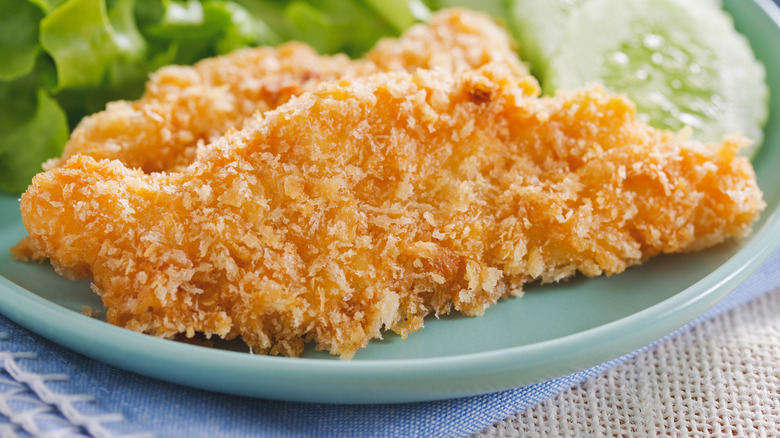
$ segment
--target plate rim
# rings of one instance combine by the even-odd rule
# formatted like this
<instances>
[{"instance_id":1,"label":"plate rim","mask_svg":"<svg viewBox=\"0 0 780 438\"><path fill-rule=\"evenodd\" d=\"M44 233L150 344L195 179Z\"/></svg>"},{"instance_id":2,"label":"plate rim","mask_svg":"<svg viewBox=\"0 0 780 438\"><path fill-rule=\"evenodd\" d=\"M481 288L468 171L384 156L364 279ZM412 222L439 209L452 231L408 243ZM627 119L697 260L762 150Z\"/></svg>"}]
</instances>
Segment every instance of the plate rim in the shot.
<instances>
[{"instance_id":1,"label":"plate rim","mask_svg":"<svg viewBox=\"0 0 780 438\"><path fill-rule=\"evenodd\" d=\"M543 341L481 352L425 358L393 359L363 359L351 361L311 358L301 359L277 357L209 349L152 337L118 327L78 313L46 299L0 275L0 309L5 316L45 338L78 352L126 370L192 387L254 397L266 397L280 400L331 403L385 403L438 400L486 393L535 382L527 381L507 386L508 375L522 363L550 356L551 352L566 351L571 354L583 351L581 346L603 340L605 345L616 352L610 359L618 357L657 339L684 325L717 303L732 291L767 259L780 244L780 205L772 211L764 213L763 223L752 231L748 241L721 265L693 284L656 304L613 321L589 329ZM99 351L108 342L98 337L106 333L119 345L114 352L136 352L139 344L149 346L148 356L164 350L168 357L165 364L181 365L188 360L199 360L203 363L221 363L236 372L262 379L288 377L277 382L263 382L237 386L222 378L192 382L192 373L160 372L137 360L134 364L120 363L107 350ZM293 373L309 372L334 382L353 382L353 387L341 392L313 385L310 391L281 391ZM495 381L479 386L446 387L447 383L468 374L472 380L475 373L484 375L495 374ZM752 1L780 28L780 8L770 0ZM382 382L371 382L377 372L385 373L383 382L390 381L398 388L385 388L387 393L377 394ZM640 336L627 336L628 332L635 332L637 324L652 326ZM47 324L51 316L63 320L57 328ZM84 334L93 342L88 345L78 341L78 334ZM601 359L582 362L594 365L604 362L604 355L598 355ZM557 372L536 382L568 374ZM421 384L424 378L433 380L417 388L409 385ZM364 389L355 391L354 385L359 383L366 385ZM400 383L393 379L409 379ZM578 366L574 372L585 368Z\"/></svg>"}]
</instances>

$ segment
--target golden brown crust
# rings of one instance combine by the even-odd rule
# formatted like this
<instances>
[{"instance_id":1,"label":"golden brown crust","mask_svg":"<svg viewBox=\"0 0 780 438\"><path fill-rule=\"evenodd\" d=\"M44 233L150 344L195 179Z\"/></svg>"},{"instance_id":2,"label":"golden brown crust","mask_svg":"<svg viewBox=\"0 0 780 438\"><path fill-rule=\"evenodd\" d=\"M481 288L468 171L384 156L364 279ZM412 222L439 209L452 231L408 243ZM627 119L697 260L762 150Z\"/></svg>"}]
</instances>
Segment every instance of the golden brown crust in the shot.
<instances>
[{"instance_id":1,"label":"golden brown crust","mask_svg":"<svg viewBox=\"0 0 780 438\"><path fill-rule=\"evenodd\" d=\"M293 42L276 48L266 47L244 49L219 57L206 59L193 66L167 66L153 74L141 99L132 102L120 101L109 103L106 110L87 117L77 126L67 144L61 158L49 160L44 167L48 169L61 165L70 157L78 154L89 155L95 158L119 159L129 167L151 172L181 169L195 159L197 147L217 138L232 128L240 128L243 121L255 113L271 109L323 81L333 80L342 77L375 72L376 68L367 62L352 61L344 55L320 56L310 46Z\"/></svg>"},{"instance_id":2,"label":"golden brown crust","mask_svg":"<svg viewBox=\"0 0 780 438\"><path fill-rule=\"evenodd\" d=\"M509 37L486 15L458 9L437 12L428 24L415 25L400 39L385 39L362 60L351 60L344 55L322 56L302 43L287 43L277 48L263 47L239 50L230 54L201 61L194 66L167 66L153 74L141 99L133 102L122 101L110 103L106 110L85 118L74 131L60 158L49 160L44 167L48 169L61 165L71 156L82 154L97 158L118 159L130 168L139 168L146 172L180 170L195 159L198 145L208 144L231 129L240 128L243 122L253 114L273 109L323 82L369 75L382 71L406 70L413 71L419 68L441 68L451 72L476 68L493 61L505 62L518 73L529 74L512 49Z\"/></svg>"},{"instance_id":3,"label":"golden brown crust","mask_svg":"<svg viewBox=\"0 0 780 438\"><path fill-rule=\"evenodd\" d=\"M28 237L24 237L15 245L10 248L9 251L13 258L20 261L27 262L33 261L42 262L46 260L46 258L35 246L34 242Z\"/></svg>"},{"instance_id":4,"label":"golden brown crust","mask_svg":"<svg viewBox=\"0 0 780 438\"><path fill-rule=\"evenodd\" d=\"M366 55L366 59L372 62L383 72L402 71L413 72L417 69L437 69L449 72L456 72L474 69L490 63L503 63L519 76L525 76L529 74L527 67L519 59L513 48L513 44L505 30L495 24L487 15L457 8L440 11L434 14L429 23L412 26L398 39L383 39Z\"/></svg>"},{"instance_id":5,"label":"golden brown crust","mask_svg":"<svg viewBox=\"0 0 780 438\"><path fill-rule=\"evenodd\" d=\"M529 77L519 78L505 65L491 65L480 70L453 75L442 71L384 74L323 84L212 144L192 165L178 173L145 174L117 162L76 155L61 167L39 174L21 200L24 223L36 245L63 273L92 277L107 308L110 323L170 339L178 333L242 337L256 352L297 356L306 341L347 359L387 328L405 335L420 328L425 315L455 310L473 316L529 281L558 281L579 271L588 276L617 273L658 253L694 250L746 233L764 205L749 161L735 155L741 140L736 138L708 147L637 122L632 103L594 88L538 99L538 86Z\"/></svg>"}]
</instances>

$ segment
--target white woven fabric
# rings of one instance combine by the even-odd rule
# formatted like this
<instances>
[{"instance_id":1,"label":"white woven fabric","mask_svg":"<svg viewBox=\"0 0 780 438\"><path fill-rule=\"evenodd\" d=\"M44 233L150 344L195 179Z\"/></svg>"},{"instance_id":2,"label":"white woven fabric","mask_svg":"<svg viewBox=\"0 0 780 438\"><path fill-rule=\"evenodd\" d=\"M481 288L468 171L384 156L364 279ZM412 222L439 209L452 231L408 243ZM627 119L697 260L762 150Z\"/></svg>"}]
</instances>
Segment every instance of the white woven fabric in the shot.
<instances>
[{"instance_id":1,"label":"white woven fabric","mask_svg":"<svg viewBox=\"0 0 780 438\"><path fill-rule=\"evenodd\" d=\"M780 289L671 338L601 375L482 431L477 437L642 437L675 436L716 437L728 436L751 437L780 437Z\"/></svg>"}]
</instances>

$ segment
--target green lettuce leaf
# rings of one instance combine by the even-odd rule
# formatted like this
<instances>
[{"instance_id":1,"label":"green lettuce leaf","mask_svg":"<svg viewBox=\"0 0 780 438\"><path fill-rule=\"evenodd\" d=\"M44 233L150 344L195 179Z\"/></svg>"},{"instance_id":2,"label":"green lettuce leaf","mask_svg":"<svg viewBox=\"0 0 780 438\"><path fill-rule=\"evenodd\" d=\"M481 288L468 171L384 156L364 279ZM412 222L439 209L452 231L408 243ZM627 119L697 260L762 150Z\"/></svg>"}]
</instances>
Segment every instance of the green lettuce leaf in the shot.
<instances>
[{"instance_id":1,"label":"green lettuce leaf","mask_svg":"<svg viewBox=\"0 0 780 438\"><path fill-rule=\"evenodd\" d=\"M42 47L51 55L57 67L58 89L71 88L76 89L97 88L105 85L120 86L131 77L135 78L147 72L143 66L146 55L145 41L136 28L133 14L135 0L116 0L111 11L107 10L104 0L69 0L54 9L41 21L40 40Z\"/></svg>"},{"instance_id":2,"label":"green lettuce leaf","mask_svg":"<svg viewBox=\"0 0 780 438\"><path fill-rule=\"evenodd\" d=\"M291 28L292 38L307 43L322 53L344 52L353 57L360 56L373 46L381 37L399 34L386 21L365 5L355 0L313 0L307 1L297 0L290 3L286 9L286 15L292 24Z\"/></svg>"},{"instance_id":3,"label":"green lettuce leaf","mask_svg":"<svg viewBox=\"0 0 780 438\"><path fill-rule=\"evenodd\" d=\"M415 23L421 21L427 21L430 17L431 11L421 0L363 0L366 4L385 19L394 29L399 34Z\"/></svg>"},{"instance_id":4,"label":"green lettuce leaf","mask_svg":"<svg viewBox=\"0 0 780 438\"><path fill-rule=\"evenodd\" d=\"M33 70L40 48L38 41L38 35L39 23L44 14L40 6L24 0L0 0L0 60L0 80L11 80L26 75Z\"/></svg>"},{"instance_id":5,"label":"green lettuce leaf","mask_svg":"<svg viewBox=\"0 0 780 438\"><path fill-rule=\"evenodd\" d=\"M28 0L29 2L34 4L40 7L43 12L47 13L54 9L62 3L68 0Z\"/></svg>"},{"instance_id":6,"label":"green lettuce leaf","mask_svg":"<svg viewBox=\"0 0 780 438\"><path fill-rule=\"evenodd\" d=\"M445 8L460 7L486 12L494 18L500 21L505 21L505 17L507 17L509 0L429 0L428 3L432 8L439 9ZM550 1L548 0L538 0L541 1Z\"/></svg>"},{"instance_id":7,"label":"green lettuce leaf","mask_svg":"<svg viewBox=\"0 0 780 438\"><path fill-rule=\"evenodd\" d=\"M186 1L162 1L164 13L159 22L145 29L145 33L156 38L171 40L184 39L194 39L207 40L212 38L220 32L222 23L219 18L207 17L202 2L195 0Z\"/></svg>"},{"instance_id":8,"label":"green lettuce leaf","mask_svg":"<svg viewBox=\"0 0 780 438\"><path fill-rule=\"evenodd\" d=\"M280 42L280 38L259 18L253 16L242 6L234 2L219 0L211 0L202 2L194 0L182 1L164 0L159 2L158 21L151 21L148 12L142 21L147 22L142 28L142 33L147 36L154 48L160 48L167 51L167 55L172 56L169 63L190 64L202 58L226 53L238 48L261 44L274 44Z\"/></svg>"},{"instance_id":9,"label":"green lettuce leaf","mask_svg":"<svg viewBox=\"0 0 780 438\"><path fill-rule=\"evenodd\" d=\"M31 75L15 81L0 82L0 190L12 193L19 193L25 190L32 177L42 170L41 165L44 160L60 154L69 134L69 130L65 114L56 101L41 87L36 87L37 79Z\"/></svg>"},{"instance_id":10,"label":"green lettuce leaf","mask_svg":"<svg viewBox=\"0 0 780 438\"><path fill-rule=\"evenodd\" d=\"M290 39L292 34L291 24L287 17L285 12L288 2L287 0L235 0L235 2L245 8L254 20L258 23L260 28L269 28L269 35L273 35L276 39L272 41L268 41L268 45L277 45Z\"/></svg>"},{"instance_id":11,"label":"green lettuce leaf","mask_svg":"<svg viewBox=\"0 0 780 438\"><path fill-rule=\"evenodd\" d=\"M204 4L204 8L207 15L221 16L223 20L223 29L215 43L216 53L224 54L243 47L258 45L271 45L279 41L279 37L259 18L255 18L243 7L233 2L209 1Z\"/></svg>"}]
</instances>

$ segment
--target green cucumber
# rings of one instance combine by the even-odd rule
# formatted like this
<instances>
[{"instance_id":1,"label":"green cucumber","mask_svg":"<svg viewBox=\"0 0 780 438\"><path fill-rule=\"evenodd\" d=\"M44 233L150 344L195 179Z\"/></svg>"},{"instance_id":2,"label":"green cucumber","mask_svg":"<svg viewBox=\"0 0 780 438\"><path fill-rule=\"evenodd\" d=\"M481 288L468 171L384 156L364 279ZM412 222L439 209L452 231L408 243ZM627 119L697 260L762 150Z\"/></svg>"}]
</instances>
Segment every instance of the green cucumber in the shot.
<instances>
[{"instance_id":1,"label":"green cucumber","mask_svg":"<svg viewBox=\"0 0 780 438\"><path fill-rule=\"evenodd\" d=\"M561 39L566 33L569 18L575 11L590 0L507 0L507 19L509 27L518 41L520 54L523 60L528 63L533 73L538 77L544 77L549 62L558 49ZM719 8L723 5L722 0L707 0Z\"/></svg>"},{"instance_id":2,"label":"green cucumber","mask_svg":"<svg viewBox=\"0 0 780 438\"><path fill-rule=\"evenodd\" d=\"M509 0L508 7L508 24L519 44L518 50L522 60L528 63L531 70L537 77L544 77L550 60L558 48L561 38L565 35L568 21L572 12L588 0Z\"/></svg>"},{"instance_id":3,"label":"green cucumber","mask_svg":"<svg viewBox=\"0 0 780 438\"><path fill-rule=\"evenodd\" d=\"M600 82L608 88L628 95L636 104L641 118L657 128L677 130L690 125L696 138L706 141L719 141L729 133L738 132L754 140L753 146L742 151L743 155L752 156L760 145L763 136L762 127L768 115L768 90L763 66L756 60L746 39L736 32L730 17L709 0L588 0L571 12L555 53L550 57L543 81L545 92L550 93L559 88L575 88L591 82Z\"/></svg>"}]
</instances>

